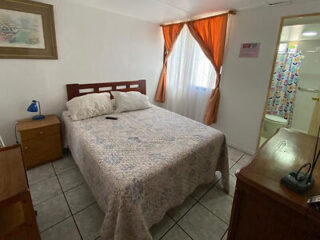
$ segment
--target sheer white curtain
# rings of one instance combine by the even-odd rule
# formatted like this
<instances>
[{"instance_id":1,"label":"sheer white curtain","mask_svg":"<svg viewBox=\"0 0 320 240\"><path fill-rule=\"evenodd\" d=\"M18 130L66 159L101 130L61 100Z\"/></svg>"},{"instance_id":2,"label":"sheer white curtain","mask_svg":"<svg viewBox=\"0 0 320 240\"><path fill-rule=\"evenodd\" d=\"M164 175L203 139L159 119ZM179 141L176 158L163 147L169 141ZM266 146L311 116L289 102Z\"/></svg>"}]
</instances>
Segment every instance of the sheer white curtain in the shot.
<instances>
[{"instance_id":1,"label":"sheer white curtain","mask_svg":"<svg viewBox=\"0 0 320 240\"><path fill-rule=\"evenodd\" d=\"M190 33L187 26L184 26L174 46L173 52L169 58L167 68L167 78L166 101L163 105L165 108L200 122L202 122L209 97L215 84L216 74L214 69L211 63L205 55L196 41Z\"/></svg>"}]
</instances>

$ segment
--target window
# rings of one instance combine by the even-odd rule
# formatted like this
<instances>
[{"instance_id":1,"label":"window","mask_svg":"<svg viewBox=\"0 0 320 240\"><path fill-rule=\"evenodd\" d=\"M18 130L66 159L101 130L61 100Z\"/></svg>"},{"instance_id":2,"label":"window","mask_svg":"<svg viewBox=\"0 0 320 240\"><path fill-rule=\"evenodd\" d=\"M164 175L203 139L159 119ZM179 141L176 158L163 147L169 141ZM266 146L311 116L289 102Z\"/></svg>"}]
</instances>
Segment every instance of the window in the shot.
<instances>
[{"instance_id":1,"label":"window","mask_svg":"<svg viewBox=\"0 0 320 240\"><path fill-rule=\"evenodd\" d=\"M184 26L174 46L173 52L170 57L168 66L178 65L171 69L168 69L168 72L172 71L184 71L192 74L191 76L192 78L190 82L192 86L195 86L203 88L208 88L212 89L215 84L215 71L210 61L204 54L202 50L199 45L193 37L189 31L187 26Z\"/></svg>"},{"instance_id":2,"label":"window","mask_svg":"<svg viewBox=\"0 0 320 240\"><path fill-rule=\"evenodd\" d=\"M212 64L204 54L201 49L197 42L196 45L196 51L200 51L202 54L199 53L199 58L198 60L199 62L197 66L199 66L194 70L197 71L196 76L197 76L195 85L199 87L212 89L214 87L216 78L209 79L209 76L213 74L211 73L215 73Z\"/></svg>"},{"instance_id":3,"label":"window","mask_svg":"<svg viewBox=\"0 0 320 240\"><path fill-rule=\"evenodd\" d=\"M288 44L286 43L280 43L279 45L278 52L281 53L286 53L288 49Z\"/></svg>"},{"instance_id":4,"label":"window","mask_svg":"<svg viewBox=\"0 0 320 240\"><path fill-rule=\"evenodd\" d=\"M202 122L208 100L215 85L216 73L209 59L204 54L199 45L189 31L188 27L184 26L174 46L174 48L168 60L167 75L167 86L166 93L167 91L166 103L163 105L170 110L178 113L198 121Z\"/></svg>"}]
</instances>

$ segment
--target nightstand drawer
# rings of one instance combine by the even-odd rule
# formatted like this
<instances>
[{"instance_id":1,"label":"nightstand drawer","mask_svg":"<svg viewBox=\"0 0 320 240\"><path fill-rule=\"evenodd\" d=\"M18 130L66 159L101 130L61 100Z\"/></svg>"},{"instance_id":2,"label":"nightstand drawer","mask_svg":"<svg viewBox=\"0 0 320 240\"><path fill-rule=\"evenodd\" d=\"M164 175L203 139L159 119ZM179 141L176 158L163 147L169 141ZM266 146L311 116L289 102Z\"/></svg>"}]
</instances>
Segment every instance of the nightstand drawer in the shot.
<instances>
[{"instance_id":1,"label":"nightstand drawer","mask_svg":"<svg viewBox=\"0 0 320 240\"><path fill-rule=\"evenodd\" d=\"M28 130L22 131L20 133L22 142L23 141L27 141L25 140L33 139L45 136L59 134L60 130L60 126L59 124L55 124L57 125L48 126L40 128Z\"/></svg>"},{"instance_id":2,"label":"nightstand drawer","mask_svg":"<svg viewBox=\"0 0 320 240\"><path fill-rule=\"evenodd\" d=\"M56 134L52 135L48 135L28 140L23 141L22 146L25 164L28 169L37 165L57 159L62 157L62 152L60 134Z\"/></svg>"}]
</instances>

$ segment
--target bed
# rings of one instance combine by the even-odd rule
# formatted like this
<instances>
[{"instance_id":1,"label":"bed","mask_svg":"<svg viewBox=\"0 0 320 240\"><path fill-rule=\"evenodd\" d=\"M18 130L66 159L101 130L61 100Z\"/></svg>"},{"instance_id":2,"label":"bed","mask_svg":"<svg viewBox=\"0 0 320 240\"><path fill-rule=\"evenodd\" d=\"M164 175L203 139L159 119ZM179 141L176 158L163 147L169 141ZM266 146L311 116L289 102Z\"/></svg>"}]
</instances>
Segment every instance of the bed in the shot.
<instances>
[{"instance_id":1,"label":"bed","mask_svg":"<svg viewBox=\"0 0 320 240\"><path fill-rule=\"evenodd\" d=\"M149 230L152 225L160 221L168 210L179 205L194 191L197 186L213 181L216 171L220 171L222 175L222 181L225 191L228 191L229 183L227 148L224 134L219 131L159 107L152 105L151 108L136 111L113 114L118 120L106 120L104 116L100 116L79 121L72 121L66 112L63 113L63 122L65 133L65 139L73 157L97 201L105 216L101 231L102 240L147 240L152 239ZM138 91L146 95L146 80L90 84L75 84L67 85L68 100L84 94L111 91Z\"/></svg>"}]
</instances>

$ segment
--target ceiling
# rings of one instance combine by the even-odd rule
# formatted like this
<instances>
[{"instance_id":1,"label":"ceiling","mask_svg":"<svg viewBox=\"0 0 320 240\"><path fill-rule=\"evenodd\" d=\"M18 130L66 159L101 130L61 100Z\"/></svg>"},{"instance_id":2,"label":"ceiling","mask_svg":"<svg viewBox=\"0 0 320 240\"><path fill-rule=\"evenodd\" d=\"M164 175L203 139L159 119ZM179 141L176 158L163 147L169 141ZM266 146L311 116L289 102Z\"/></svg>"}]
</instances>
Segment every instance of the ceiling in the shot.
<instances>
[{"instance_id":1,"label":"ceiling","mask_svg":"<svg viewBox=\"0 0 320 240\"><path fill-rule=\"evenodd\" d=\"M320 15L318 16L306 17L290 18L285 20L281 35L281 37L280 41L283 42L291 41L312 40L319 40L320 38ZM303 33L306 32L315 32L318 34L314 36L304 36Z\"/></svg>"},{"instance_id":2,"label":"ceiling","mask_svg":"<svg viewBox=\"0 0 320 240\"><path fill-rule=\"evenodd\" d=\"M215 12L225 11L230 9L237 10L260 7L264 6L268 7L268 3L287 2L295 2L318 1L320 0L70 0L87 6L101 9L132 17L151 22L158 23L165 23L189 19L192 17L196 17L209 14Z\"/></svg>"}]
</instances>

